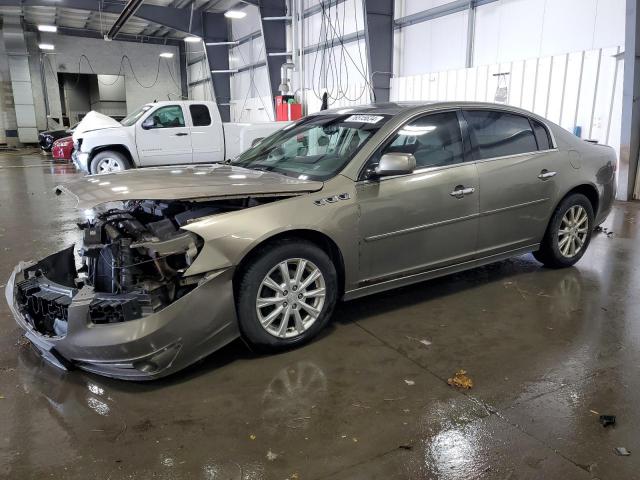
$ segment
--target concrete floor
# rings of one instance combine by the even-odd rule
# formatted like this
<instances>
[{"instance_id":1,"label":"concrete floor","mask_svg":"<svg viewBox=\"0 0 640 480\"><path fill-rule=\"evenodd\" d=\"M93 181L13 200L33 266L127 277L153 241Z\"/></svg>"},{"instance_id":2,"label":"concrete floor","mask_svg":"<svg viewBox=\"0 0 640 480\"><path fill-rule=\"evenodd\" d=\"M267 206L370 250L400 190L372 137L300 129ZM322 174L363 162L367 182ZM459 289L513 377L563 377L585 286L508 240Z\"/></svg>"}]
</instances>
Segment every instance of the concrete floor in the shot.
<instances>
[{"instance_id":1,"label":"concrete floor","mask_svg":"<svg viewBox=\"0 0 640 480\"><path fill-rule=\"evenodd\" d=\"M640 281L640 210L637 204L618 204L605 224L615 236L597 235L577 267L559 271L542 269L530 255L338 306L333 324L317 341L300 349L273 356L257 356L238 341L182 373L156 383L137 384L114 381L76 371L65 374L43 363L23 341L4 301L0 303L0 478L118 479L122 478L213 479L374 479L404 478L419 479L640 479L640 374L640 333L638 285ZM72 167L56 164L41 155L1 155L0 160L0 285L20 259L37 258L74 242L77 236L72 201L53 195L53 185L77 177ZM462 392L447 385L447 378L462 367L475 380L474 389ZM602 428L597 413L618 415L615 428ZM616 456L613 448L621 446L633 452L629 457Z\"/></svg>"}]
</instances>

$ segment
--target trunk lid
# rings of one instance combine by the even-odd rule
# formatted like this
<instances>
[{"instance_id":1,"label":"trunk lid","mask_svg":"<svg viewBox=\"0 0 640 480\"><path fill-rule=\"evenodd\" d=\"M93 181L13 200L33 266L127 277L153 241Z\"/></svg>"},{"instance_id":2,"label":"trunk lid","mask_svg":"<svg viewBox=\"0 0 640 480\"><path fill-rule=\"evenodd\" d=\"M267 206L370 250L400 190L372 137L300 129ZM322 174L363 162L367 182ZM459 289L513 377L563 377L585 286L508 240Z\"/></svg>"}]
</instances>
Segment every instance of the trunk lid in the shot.
<instances>
[{"instance_id":1,"label":"trunk lid","mask_svg":"<svg viewBox=\"0 0 640 480\"><path fill-rule=\"evenodd\" d=\"M65 193L75 197L79 208L88 209L104 203L128 200L167 200L216 199L249 196L269 196L306 193L321 190L323 182L302 180L271 172L253 170L227 165L217 164L207 166L161 167L137 169L114 173L88 176L70 183L58 186L55 190L57 194Z\"/></svg>"}]
</instances>

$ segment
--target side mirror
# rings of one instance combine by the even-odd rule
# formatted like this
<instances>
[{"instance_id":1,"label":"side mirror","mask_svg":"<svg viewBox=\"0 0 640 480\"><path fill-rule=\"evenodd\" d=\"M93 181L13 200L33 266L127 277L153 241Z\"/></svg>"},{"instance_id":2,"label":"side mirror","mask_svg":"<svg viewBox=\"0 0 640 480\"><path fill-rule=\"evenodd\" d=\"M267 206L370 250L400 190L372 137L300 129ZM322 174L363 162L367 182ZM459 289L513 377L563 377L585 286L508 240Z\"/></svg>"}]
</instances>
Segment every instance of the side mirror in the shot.
<instances>
[{"instance_id":1,"label":"side mirror","mask_svg":"<svg viewBox=\"0 0 640 480\"><path fill-rule=\"evenodd\" d=\"M155 121L153 117L154 116L149 116L143 121L141 125L143 129L150 129L154 127L155 125Z\"/></svg>"},{"instance_id":2,"label":"side mirror","mask_svg":"<svg viewBox=\"0 0 640 480\"><path fill-rule=\"evenodd\" d=\"M376 175L381 177L386 176L400 175L412 173L416 167L416 161L414 155L407 153L388 153L383 155L380 159L378 166L375 171Z\"/></svg>"}]
</instances>

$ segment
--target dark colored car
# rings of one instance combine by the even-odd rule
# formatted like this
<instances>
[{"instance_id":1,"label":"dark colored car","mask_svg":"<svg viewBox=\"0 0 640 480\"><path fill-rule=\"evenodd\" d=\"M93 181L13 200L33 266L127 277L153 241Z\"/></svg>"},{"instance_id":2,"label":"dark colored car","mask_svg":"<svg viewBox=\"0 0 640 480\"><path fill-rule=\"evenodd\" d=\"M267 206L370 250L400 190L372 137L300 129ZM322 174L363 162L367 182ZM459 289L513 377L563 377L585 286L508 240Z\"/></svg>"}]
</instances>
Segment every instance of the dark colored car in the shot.
<instances>
[{"instance_id":1,"label":"dark colored car","mask_svg":"<svg viewBox=\"0 0 640 480\"><path fill-rule=\"evenodd\" d=\"M40 133L38 138L40 147L44 152L51 152L55 141L62 138L67 137L71 134L77 125L78 124L74 124L71 128L67 129L54 130L44 131Z\"/></svg>"},{"instance_id":2,"label":"dark colored car","mask_svg":"<svg viewBox=\"0 0 640 480\"><path fill-rule=\"evenodd\" d=\"M73 149L73 140L72 136L67 136L60 139L54 141L52 151L53 158L57 160L71 160Z\"/></svg>"}]
</instances>

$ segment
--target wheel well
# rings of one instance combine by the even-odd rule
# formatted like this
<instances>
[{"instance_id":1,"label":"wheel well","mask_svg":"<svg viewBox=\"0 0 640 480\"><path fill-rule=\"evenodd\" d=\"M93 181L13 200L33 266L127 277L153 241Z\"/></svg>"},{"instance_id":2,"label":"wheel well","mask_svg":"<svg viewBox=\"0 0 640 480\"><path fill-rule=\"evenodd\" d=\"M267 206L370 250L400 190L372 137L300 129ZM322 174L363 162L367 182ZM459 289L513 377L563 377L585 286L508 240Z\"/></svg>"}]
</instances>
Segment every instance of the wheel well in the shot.
<instances>
[{"instance_id":1,"label":"wheel well","mask_svg":"<svg viewBox=\"0 0 640 480\"><path fill-rule=\"evenodd\" d=\"M129 150L126 146L118 144L112 145L102 145L93 149L90 156L89 163L89 167L93 160L96 155L101 152L109 150L112 151L116 151L123 154L129 162L131 167L133 167L133 161L132 156Z\"/></svg>"},{"instance_id":2,"label":"wheel well","mask_svg":"<svg viewBox=\"0 0 640 480\"><path fill-rule=\"evenodd\" d=\"M594 212L594 216L597 216L599 205L599 196L596 188L591 185L585 184L575 187L566 194L563 199L574 193L578 193L582 194L587 197L591 204Z\"/></svg>"},{"instance_id":3,"label":"wheel well","mask_svg":"<svg viewBox=\"0 0 640 480\"><path fill-rule=\"evenodd\" d=\"M271 244L278 241L303 239L312 243L319 247L327 254L334 264L338 278L339 299L344 291L344 283L345 271L342 253L336 243L328 236L320 232L312 230L301 229L299 230L292 230L280 233L265 240L252 248L244 257L236 269L234 275L233 283L235 292L240 275L253 259L260 255L260 252L266 248Z\"/></svg>"}]
</instances>

